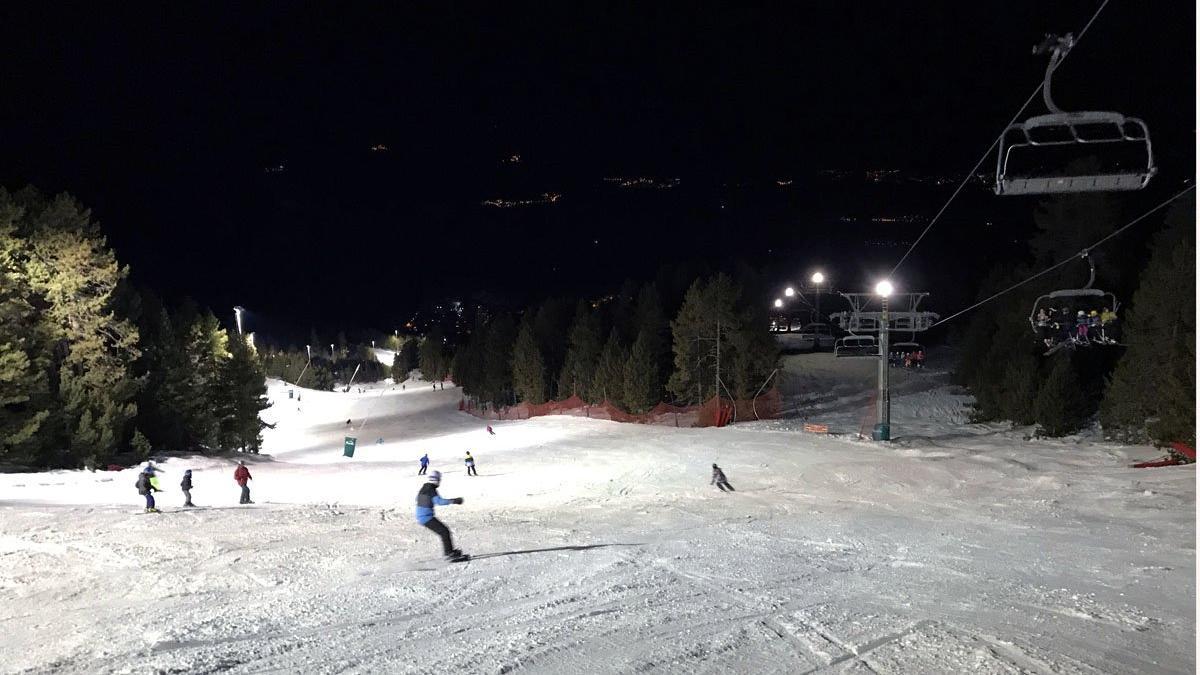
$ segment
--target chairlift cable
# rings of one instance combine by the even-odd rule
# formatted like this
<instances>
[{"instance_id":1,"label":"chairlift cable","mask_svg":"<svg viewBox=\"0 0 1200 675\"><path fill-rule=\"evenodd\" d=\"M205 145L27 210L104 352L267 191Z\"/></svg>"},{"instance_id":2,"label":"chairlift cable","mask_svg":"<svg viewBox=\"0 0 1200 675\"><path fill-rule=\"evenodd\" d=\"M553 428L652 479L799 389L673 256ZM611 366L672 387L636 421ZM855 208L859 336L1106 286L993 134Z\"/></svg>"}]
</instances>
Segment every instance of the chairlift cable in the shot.
<instances>
[{"instance_id":1,"label":"chairlift cable","mask_svg":"<svg viewBox=\"0 0 1200 675\"><path fill-rule=\"evenodd\" d=\"M894 266L887 276L891 278L946 211L962 190L976 174L980 167L1002 140L1007 131L1021 116L1032 101L1043 89L1046 83L1043 78L1011 119L960 183L949 199L941 208L918 237L911 245L899 262ZM1104 0L1075 39L1071 49L1066 52L1059 61L1059 66L1066 59L1107 5L1110 0Z\"/></svg>"},{"instance_id":2,"label":"chairlift cable","mask_svg":"<svg viewBox=\"0 0 1200 675\"><path fill-rule=\"evenodd\" d=\"M931 329L966 313L1040 277L1077 260L1079 256L1072 256L1032 275L989 297L932 324ZM1195 188L1194 184L1147 211L1125 225L1092 244L1082 249L1079 255L1088 255L1094 249L1191 191Z\"/></svg>"}]
</instances>

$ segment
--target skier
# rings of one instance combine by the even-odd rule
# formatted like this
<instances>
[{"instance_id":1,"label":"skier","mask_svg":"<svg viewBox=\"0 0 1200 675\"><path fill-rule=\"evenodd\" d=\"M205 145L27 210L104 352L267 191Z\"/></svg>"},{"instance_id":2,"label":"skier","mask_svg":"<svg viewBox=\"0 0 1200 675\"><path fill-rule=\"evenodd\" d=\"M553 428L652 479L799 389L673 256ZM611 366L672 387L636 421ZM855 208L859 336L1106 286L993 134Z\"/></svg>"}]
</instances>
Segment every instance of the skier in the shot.
<instances>
[{"instance_id":1,"label":"skier","mask_svg":"<svg viewBox=\"0 0 1200 675\"><path fill-rule=\"evenodd\" d=\"M489 424L486 428L488 433L492 436L496 435L494 431L490 425Z\"/></svg>"},{"instance_id":2,"label":"skier","mask_svg":"<svg viewBox=\"0 0 1200 675\"><path fill-rule=\"evenodd\" d=\"M1088 320L1085 312L1081 310L1077 312L1076 327L1077 337L1076 335L1077 342L1084 344L1088 343Z\"/></svg>"},{"instance_id":3,"label":"skier","mask_svg":"<svg viewBox=\"0 0 1200 675\"><path fill-rule=\"evenodd\" d=\"M192 471L191 469L185 471L183 478L180 485L185 498L184 507L192 507L196 506L192 502L190 492L192 488Z\"/></svg>"},{"instance_id":4,"label":"skier","mask_svg":"<svg viewBox=\"0 0 1200 675\"><path fill-rule=\"evenodd\" d=\"M155 505L155 501L153 496L153 492L161 491L158 487L153 467L148 465L139 476L135 485L137 487L139 494L144 496L146 504L145 508L145 512L149 513L154 512L159 512Z\"/></svg>"},{"instance_id":5,"label":"skier","mask_svg":"<svg viewBox=\"0 0 1200 675\"><path fill-rule=\"evenodd\" d=\"M240 504L253 504L250 498L250 490L248 486L248 481L253 480L252 476L246 467L243 461L239 460L238 466L234 474L235 481L241 488Z\"/></svg>"},{"instance_id":6,"label":"skier","mask_svg":"<svg viewBox=\"0 0 1200 675\"><path fill-rule=\"evenodd\" d=\"M466 453L465 463L467 468L467 475L472 476L477 476L475 465L475 460L471 454L469 450Z\"/></svg>"},{"instance_id":7,"label":"skier","mask_svg":"<svg viewBox=\"0 0 1200 675\"><path fill-rule=\"evenodd\" d=\"M709 485L716 485L722 492L729 491L736 491L728 482L723 472L715 462L712 466L712 480Z\"/></svg>"},{"instance_id":8,"label":"skier","mask_svg":"<svg viewBox=\"0 0 1200 675\"><path fill-rule=\"evenodd\" d=\"M1116 330L1118 317L1115 311L1106 306L1100 314L1101 320L1101 335L1106 341L1111 343L1117 341L1117 335Z\"/></svg>"},{"instance_id":9,"label":"skier","mask_svg":"<svg viewBox=\"0 0 1200 675\"><path fill-rule=\"evenodd\" d=\"M417 475L426 475L427 471L429 460L427 453L420 458L420 468Z\"/></svg>"},{"instance_id":10,"label":"skier","mask_svg":"<svg viewBox=\"0 0 1200 675\"><path fill-rule=\"evenodd\" d=\"M461 550L454 548L449 528L435 517L434 507L455 504L461 505L463 501L462 497L450 499L443 498L437 492L441 479L441 473L436 470L428 474L426 482L421 488L416 498L416 516L417 522L435 533L441 538L444 555L449 562L460 562L469 560L469 555L463 554Z\"/></svg>"}]
</instances>

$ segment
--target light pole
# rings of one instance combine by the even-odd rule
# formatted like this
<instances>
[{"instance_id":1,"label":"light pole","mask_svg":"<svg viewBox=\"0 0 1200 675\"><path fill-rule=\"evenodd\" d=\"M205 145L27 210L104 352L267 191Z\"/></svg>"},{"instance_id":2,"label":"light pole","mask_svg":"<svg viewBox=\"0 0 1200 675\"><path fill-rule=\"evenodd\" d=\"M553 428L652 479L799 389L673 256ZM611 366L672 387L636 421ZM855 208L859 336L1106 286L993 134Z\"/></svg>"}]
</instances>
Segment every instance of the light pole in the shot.
<instances>
[{"instance_id":1,"label":"light pole","mask_svg":"<svg viewBox=\"0 0 1200 675\"><path fill-rule=\"evenodd\" d=\"M820 285L825 279L824 275L819 271L810 276L815 288L815 309L818 323L823 323L821 316L819 305L820 299Z\"/></svg>"},{"instance_id":2,"label":"light pole","mask_svg":"<svg viewBox=\"0 0 1200 675\"><path fill-rule=\"evenodd\" d=\"M890 409L888 341L889 335L888 298L893 292L893 286L887 279L876 284L875 291L881 300L881 312L879 328L879 368L877 405L878 409L878 420L873 433L873 440L880 441L890 441Z\"/></svg>"},{"instance_id":3,"label":"light pole","mask_svg":"<svg viewBox=\"0 0 1200 675\"><path fill-rule=\"evenodd\" d=\"M332 343L330 344L331 354L331 360L336 360L336 355L334 349L334 344Z\"/></svg>"},{"instance_id":4,"label":"light pole","mask_svg":"<svg viewBox=\"0 0 1200 675\"><path fill-rule=\"evenodd\" d=\"M243 332L242 327L242 315L245 311L243 307L239 306L235 306L234 309L237 327L240 336Z\"/></svg>"},{"instance_id":5,"label":"light pole","mask_svg":"<svg viewBox=\"0 0 1200 675\"><path fill-rule=\"evenodd\" d=\"M311 361L312 356L311 355L311 345L306 345L307 355L309 361Z\"/></svg>"}]
</instances>

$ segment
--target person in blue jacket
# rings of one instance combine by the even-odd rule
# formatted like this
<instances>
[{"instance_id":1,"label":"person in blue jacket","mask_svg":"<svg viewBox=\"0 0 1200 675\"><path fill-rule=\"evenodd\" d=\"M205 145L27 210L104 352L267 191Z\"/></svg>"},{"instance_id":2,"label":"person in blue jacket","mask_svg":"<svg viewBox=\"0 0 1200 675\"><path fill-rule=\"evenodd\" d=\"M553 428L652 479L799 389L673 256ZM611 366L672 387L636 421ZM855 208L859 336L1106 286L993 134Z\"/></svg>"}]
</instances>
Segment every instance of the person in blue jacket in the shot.
<instances>
[{"instance_id":1,"label":"person in blue jacket","mask_svg":"<svg viewBox=\"0 0 1200 675\"><path fill-rule=\"evenodd\" d=\"M436 470L429 473L425 483L421 488L417 496L416 505L416 516L417 522L437 534L442 540L443 552L447 559L452 562L468 559L460 550L453 547L450 530L446 525L436 518L434 507L455 504L461 505L463 501L462 497L450 499L443 498L437 492L441 479L441 472Z\"/></svg>"},{"instance_id":2,"label":"person in blue jacket","mask_svg":"<svg viewBox=\"0 0 1200 675\"><path fill-rule=\"evenodd\" d=\"M426 475L427 471L429 460L427 453L420 458L420 468L417 475Z\"/></svg>"}]
</instances>

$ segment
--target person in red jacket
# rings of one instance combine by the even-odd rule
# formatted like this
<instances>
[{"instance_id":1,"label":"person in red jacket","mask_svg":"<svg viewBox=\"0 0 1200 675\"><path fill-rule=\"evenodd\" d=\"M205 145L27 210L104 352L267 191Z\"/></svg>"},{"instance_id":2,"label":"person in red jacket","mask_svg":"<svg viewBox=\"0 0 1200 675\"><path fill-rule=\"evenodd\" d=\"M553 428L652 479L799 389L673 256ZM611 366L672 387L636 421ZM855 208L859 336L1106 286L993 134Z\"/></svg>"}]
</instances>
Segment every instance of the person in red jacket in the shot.
<instances>
[{"instance_id":1,"label":"person in red jacket","mask_svg":"<svg viewBox=\"0 0 1200 675\"><path fill-rule=\"evenodd\" d=\"M252 480L252 476L246 467L243 461L239 461L238 466L234 474L235 481L241 488L240 504L254 504L250 499L250 492L247 481Z\"/></svg>"}]
</instances>

